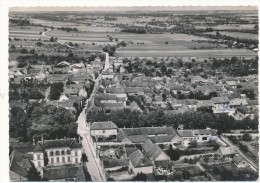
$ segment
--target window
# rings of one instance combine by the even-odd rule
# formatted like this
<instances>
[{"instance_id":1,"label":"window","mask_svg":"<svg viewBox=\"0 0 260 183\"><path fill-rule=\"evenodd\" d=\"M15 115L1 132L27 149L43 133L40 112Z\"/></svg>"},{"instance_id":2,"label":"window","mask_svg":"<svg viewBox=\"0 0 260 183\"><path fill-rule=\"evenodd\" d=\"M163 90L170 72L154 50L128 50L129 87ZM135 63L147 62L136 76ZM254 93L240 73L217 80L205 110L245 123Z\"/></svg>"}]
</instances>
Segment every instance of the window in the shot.
<instances>
[{"instance_id":1,"label":"window","mask_svg":"<svg viewBox=\"0 0 260 183\"><path fill-rule=\"evenodd\" d=\"M49 154L49 156L53 156L54 155L53 151L50 151Z\"/></svg>"},{"instance_id":2,"label":"window","mask_svg":"<svg viewBox=\"0 0 260 183\"><path fill-rule=\"evenodd\" d=\"M103 130L102 133L105 133L107 131Z\"/></svg>"},{"instance_id":3,"label":"window","mask_svg":"<svg viewBox=\"0 0 260 183\"><path fill-rule=\"evenodd\" d=\"M59 157L56 158L57 162L58 164L59 162Z\"/></svg>"},{"instance_id":4,"label":"window","mask_svg":"<svg viewBox=\"0 0 260 183\"><path fill-rule=\"evenodd\" d=\"M37 154L37 159L40 160L40 154Z\"/></svg>"},{"instance_id":5,"label":"window","mask_svg":"<svg viewBox=\"0 0 260 183\"><path fill-rule=\"evenodd\" d=\"M60 151L56 151L55 153L56 155L60 155Z\"/></svg>"},{"instance_id":6,"label":"window","mask_svg":"<svg viewBox=\"0 0 260 183\"><path fill-rule=\"evenodd\" d=\"M67 154L70 155L71 151L70 153L70 150L67 150Z\"/></svg>"},{"instance_id":7,"label":"window","mask_svg":"<svg viewBox=\"0 0 260 183\"><path fill-rule=\"evenodd\" d=\"M202 140L207 140L207 137L202 137Z\"/></svg>"},{"instance_id":8,"label":"window","mask_svg":"<svg viewBox=\"0 0 260 183\"><path fill-rule=\"evenodd\" d=\"M70 157L69 158L68 156L67 161L70 162Z\"/></svg>"},{"instance_id":9,"label":"window","mask_svg":"<svg viewBox=\"0 0 260 183\"><path fill-rule=\"evenodd\" d=\"M75 158L75 163L78 163L78 158Z\"/></svg>"},{"instance_id":10,"label":"window","mask_svg":"<svg viewBox=\"0 0 260 183\"><path fill-rule=\"evenodd\" d=\"M78 154L76 150L75 152L75 156L78 156Z\"/></svg>"},{"instance_id":11,"label":"window","mask_svg":"<svg viewBox=\"0 0 260 183\"><path fill-rule=\"evenodd\" d=\"M38 161L38 167L41 167L41 163L42 162Z\"/></svg>"},{"instance_id":12,"label":"window","mask_svg":"<svg viewBox=\"0 0 260 183\"><path fill-rule=\"evenodd\" d=\"M54 161L54 158L51 158L51 162L53 165Z\"/></svg>"},{"instance_id":13,"label":"window","mask_svg":"<svg viewBox=\"0 0 260 183\"><path fill-rule=\"evenodd\" d=\"M64 155L65 153L63 149L61 152L61 155Z\"/></svg>"},{"instance_id":14,"label":"window","mask_svg":"<svg viewBox=\"0 0 260 183\"><path fill-rule=\"evenodd\" d=\"M65 157L62 157L62 162L65 163Z\"/></svg>"}]
</instances>

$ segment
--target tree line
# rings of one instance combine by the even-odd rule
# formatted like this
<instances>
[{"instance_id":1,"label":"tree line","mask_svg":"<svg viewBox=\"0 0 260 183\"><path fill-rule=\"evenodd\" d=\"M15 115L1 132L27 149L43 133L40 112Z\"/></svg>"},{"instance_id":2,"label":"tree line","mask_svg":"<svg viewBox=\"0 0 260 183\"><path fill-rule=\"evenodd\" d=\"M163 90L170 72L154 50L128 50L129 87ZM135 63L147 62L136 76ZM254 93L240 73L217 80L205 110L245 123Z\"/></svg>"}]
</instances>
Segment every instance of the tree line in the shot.
<instances>
[{"instance_id":1,"label":"tree line","mask_svg":"<svg viewBox=\"0 0 260 183\"><path fill-rule=\"evenodd\" d=\"M147 113L143 113L136 110L132 110L128 108L124 108L124 109L112 111L110 114L107 114L102 111L89 111L87 114L87 121L90 122L113 121L119 128L125 128L150 127L171 126L176 129L180 125L184 125L184 128L189 129L204 129L208 127L215 129L217 129L219 133L225 132L229 132L230 130L237 129L247 129L248 127L252 129L258 129L258 118L253 120L246 118L241 121L237 121L232 117L226 114L215 114L203 111L190 111L183 113L172 115L167 114L162 110L158 110Z\"/></svg>"}]
</instances>

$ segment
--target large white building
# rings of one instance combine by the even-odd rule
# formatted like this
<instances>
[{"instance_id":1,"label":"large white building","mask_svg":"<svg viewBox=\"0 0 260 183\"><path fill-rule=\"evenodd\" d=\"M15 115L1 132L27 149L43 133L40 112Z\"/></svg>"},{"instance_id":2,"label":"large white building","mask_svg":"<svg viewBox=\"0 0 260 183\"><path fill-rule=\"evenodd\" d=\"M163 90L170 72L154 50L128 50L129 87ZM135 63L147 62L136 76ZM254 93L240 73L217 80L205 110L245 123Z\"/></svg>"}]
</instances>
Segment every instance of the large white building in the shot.
<instances>
[{"instance_id":1,"label":"large white building","mask_svg":"<svg viewBox=\"0 0 260 183\"><path fill-rule=\"evenodd\" d=\"M73 164L78 164L81 162L82 150L82 144L77 142L76 139L69 138L67 139L47 140L40 141L36 144L32 154L33 154L33 158L32 162L33 162L36 168L41 168L47 165L60 166L60 165Z\"/></svg>"}]
</instances>

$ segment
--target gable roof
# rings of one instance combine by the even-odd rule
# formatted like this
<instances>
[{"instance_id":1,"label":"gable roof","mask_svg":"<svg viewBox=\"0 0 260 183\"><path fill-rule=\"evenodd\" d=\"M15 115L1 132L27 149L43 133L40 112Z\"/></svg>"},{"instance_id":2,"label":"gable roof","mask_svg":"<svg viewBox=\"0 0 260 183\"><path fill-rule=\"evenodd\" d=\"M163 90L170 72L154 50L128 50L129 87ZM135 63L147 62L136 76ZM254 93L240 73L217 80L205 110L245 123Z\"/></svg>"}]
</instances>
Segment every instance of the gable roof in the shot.
<instances>
[{"instance_id":1,"label":"gable roof","mask_svg":"<svg viewBox=\"0 0 260 183\"><path fill-rule=\"evenodd\" d=\"M49 180L57 180L71 178L76 178L77 173L79 168L79 166L54 166L50 167L44 167L43 170L43 178L47 178Z\"/></svg>"},{"instance_id":2,"label":"gable roof","mask_svg":"<svg viewBox=\"0 0 260 183\"><path fill-rule=\"evenodd\" d=\"M254 114L254 110L246 106L239 106L238 105L237 110L244 114Z\"/></svg>"},{"instance_id":3,"label":"gable roof","mask_svg":"<svg viewBox=\"0 0 260 183\"><path fill-rule=\"evenodd\" d=\"M69 147L73 149L74 148L81 148L82 146L82 144L78 144L80 143L76 142L76 139L70 138L66 139L62 139L50 140L39 141L36 145L33 151L35 152L39 151L43 151L44 149L53 148Z\"/></svg>"},{"instance_id":4,"label":"gable roof","mask_svg":"<svg viewBox=\"0 0 260 183\"><path fill-rule=\"evenodd\" d=\"M100 100L116 100L116 98L117 100L116 95L104 94L100 95L96 95L95 96L94 95L95 99Z\"/></svg>"},{"instance_id":5,"label":"gable roof","mask_svg":"<svg viewBox=\"0 0 260 183\"><path fill-rule=\"evenodd\" d=\"M92 123L91 128L90 126L91 130L101 130L114 129L118 129L118 128L115 123L112 122L112 121L109 121L105 122L96 122Z\"/></svg>"},{"instance_id":6,"label":"gable roof","mask_svg":"<svg viewBox=\"0 0 260 183\"><path fill-rule=\"evenodd\" d=\"M239 154L238 153L238 151L235 146L230 146L232 147L220 147L218 151L218 152L224 156L225 155Z\"/></svg>"},{"instance_id":7,"label":"gable roof","mask_svg":"<svg viewBox=\"0 0 260 183\"><path fill-rule=\"evenodd\" d=\"M240 155L236 156L235 156L233 160L236 164L238 164L244 161L244 158Z\"/></svg>"},{"instance_id":8,"label":"gable roof","mask_svg":"<svg viewBox=\"0 0 260 183\"><path fill-rule=\"evenodd\" d=\"M127 159L117 159L114 158L110 159L105 159L103 160L103 164L104 168L110 168L120 166L128 166L129 164L129 160Z\"/></svg>"},{"instance_id":9,"label":"gable roof","mask_svg":"<svg viewBox=\"0 0 260 183\"><path fill-rule=\"evenodd\" d=\"M125 93L125 92L124 88L107 88L106 91L107 93L116 94L121 94Z\"/></svg>"},{"instance_id":10,"label":"gable roof","mask_svg":"<svg viewBox=\"0 0 260 183\"><path fill-rule=\"evenodd\" d=\"M183 137L194 137L194 134L192 130L179 130L177 131L180 136Z\"/></svg>"},{"instance_id":11,"label":"gable roof","mask_svg":"<svg viewBox=\"0 0 260 183\"><path fill-rule=\"evenodd\" d=\"M247 105L248 103L246 99L236 98L230 100L230 105L232 106Z\"/></svg>"},{"instance_id":12,"label":"gable roof","mask_svg":"<svg viewBox=\"0 0 260 183\"><path fill-rule=\"evenodd\" d=\"M230 100L226 97L214 97L211 99L214 104L223 103L228 103L229 101Z\"/></svg>"},{"instance_id":13,"label":"gable roof","mask_svg":"<svg viewBox=\"0 0 260 183\"><path fill-rule=\"evenodd\" d=\"M82 165L78 168L76 176L76 180L81 182L86 181L91 181L91 177L86 166Z\"/></svg>"},{"instance_id":14,"label":"gable roof","mask_svg":"<svg viewBox=\"0 0 260 183\"><path fill-rule=\"evenodd\" d=\"M145 167L149 166L153 166L152 162L146 157L142 154L142 153L139 149L137 150L131 154L129 155L129 159L131 162L134 168Z\"/></svg>"},{"instance_id":15,"label":"gable roof","mask_svg":"<svg viewBox=\"0 0 260 183\"><path fill-rule=\"evenodd\" d=\"M19 107L23 109L24 111L28 106L28 104L24 102L20 101L18 101L14 100L10 102L9 105L10 108L17 107Z\"/></svg>"},{"instance_id":16,"label":"gable roof","mask_svg":"<svg viewBox=\"0 0 260 183\"><path fill-rule=\"evenodd\" d=\"M154 161L161 155L165 156L165 160L169 160L169 158L160 148L157 144L153 144L151 140L149 139L147 139L141 146L145 153L145 155L147 155L150 160Z\"/></svg>"},{"instance_id":17,"label":"gable roof","mask_svg":"<svg viewBox=\"0 0 260 183\"><path fill-rule=\"evenodd\" d=\"M197 109L198 108L201 107L212 107L213 106L213 102L210 100L198 100L196 104Z\"/></svg>"},{"instance_id":18,"label":"gable roof","mask_svg":"<svg viewBox=\"0 0 260 183\"><path fill-rule=\"evenodd\" d=\"M9 160L10 158L9 170L22 177L26 179L28 171L27 173L27 171L31 166L31 164L28 158L28 155L24 153L19 152L15 150L13 150L13 151L10 155Z\"/></svg>"}]
</instances>

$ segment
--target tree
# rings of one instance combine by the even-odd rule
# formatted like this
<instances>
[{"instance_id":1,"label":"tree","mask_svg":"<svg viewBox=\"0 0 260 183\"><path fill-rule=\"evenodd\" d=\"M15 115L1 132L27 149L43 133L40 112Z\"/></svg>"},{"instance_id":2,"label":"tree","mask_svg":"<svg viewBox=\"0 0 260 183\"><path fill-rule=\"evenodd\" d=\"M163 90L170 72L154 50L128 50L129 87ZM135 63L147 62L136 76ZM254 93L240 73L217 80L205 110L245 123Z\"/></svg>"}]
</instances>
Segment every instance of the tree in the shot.
<instances>
[{"instance_id":1,"label":"tree","mask_svg":"<svg viewBox=\"0 0 260 183\"><path fill-rule=\"evenodd\" d=\"M111 36L110 35L109 39L112 43L113 40L113 37Z\"/></svg>"},{"instance_id":2,"label":"tree","mask_svg":"<svg viewBox=\"0 0 260 183\"><path fill-rule=\"evenodd\" d=\"M190 175L191 176L189 171L187 170L183 170L182 175L183 173L183 179L188 180L190 179Z\"/></svg>"},{"instance_id":3,"label":"tree","mask_svg":"<svg viewBox=\"0 0 260 183\"><path fill-rule=\"evenodd\" d=\"M142 173L138 173L133 179L133 181L140 181L144 182L148 181L148 178L147 177L144 173L140 172Z\"/></svg>"},{"instance_id":4,"label":"tree","mask_svg":"<svg viewBox=\"0 0 260 183\"><path fill-rule=\"evenodd\" d=\"M167 69L168 68L164 65L161 66L161 71L162 73L166 73Z\"/></svg>"},{"instance_id":5,"label":"tree","mask_svg":"<svg viewBox=\"0 0 260 183\"><path fill-rule=\"evenodd\" d=\"M14 50L17 48L13 45L11 45L11 49Z\"/></svg>"},{"instance_id":6,"label":"tree","mask_svg":"<svg viewBox=\"0 0 260 183\"><path fill-rule=\"evenodd\" d=\"M31 164L32 166L29 170L27 176L28 181L41 181L41 177L40 172L36 171L38 170L36 169L34 164L33 163Z\"/></svg>"},{"instance_id":7,"label":"tree","mask_svg":"<svg viewBox=\"0 0 260 183\"><path fill-rule=\"evenodd\" d=\"M31 54L35 54L36 50L34 49L32 49L28 52Z\"/></svg>"},{"instance_id":8,"label":"tree","mask_svg":"<svg viewBox=\"0 0 260 183\"><path fill-rule=\"evenodd\" d=\"M192 140L189 144L189 148L197 148L197 144L198 145L196 140Z\"/></svg>"},{"instance_id":9,"label":"tree","mask_svg":"<svg viewBox=\"0 0 260 183\"><path fill-rule=\"evenodd\" d=\"M58 100L60 96L64 89L63 88L63 83L53 83L52 85L51 83L50 91L49 96L50 94L50 99L53 100Z\"/></svg>"},{"instance_id":10,"label":"tree","mask_svg":"<svg viewBox=\"0 0 260 183\"><path fill-rule=\"evenodd\" d=\"M55 40L52 36L49 40L51 42L55 42Z\"/></svg>"},{"instance_id":11,"label":"tree","mask_svg":"<svg viewBox=\"0 0 260 183\"><path fill-rule=\"evenodd\" d=\"M24 48L22 48L21 53L24 54L28 54L28 50Z\"/></svg>"},{"instance_id":12,"label":"tree","mask_svg":"<svg viewBox=\"0 0 260 183\"><path fill-rule=\"evenodd\" d=\"M171 160L176 161L180 159L181 153L179 149L173 149L173 148L171 145L168 151L166 151L166 152L168 156L169 156Z\"/></svg>"},{"instance_id":13,"label":"tree","mask_svg":"<svg viewBox=\"0 0 260 183\"><path fill-rule=\"evenodd\" d=\"M126 45L125 41L121 41L121 46L125 47Z\"/></svg>"},{"instance_id":14,"label":"tree","mask_svg":"<svg viewBox=\"0 0 260 183\"><path fill-rule=\"evenodd\" d=\"M37 42L36 45L40 47L44 44L41 42Z\"/></svg>"},{"instance_id":15,"label":"tree","mask_svg":"<svg viewBox=\"0 0 260 183\"><path fill-rule=\"evenodd\" d=\"M9 122L10 126L9 127L9 131L10 137L13 137L21 140L25 140L27 139L26 135L27 131L27 126L28 126L27 122L27 118L25 113L22 108L18 107L12 107L10 111L10 117Z\"/></svg>"},{"instance_id":16,"label":"tree","mask_svg":"<svg viewBox=\"0 0 260 183\"><path fill-rule=\"evenodd\" d=\"M252 136L250 134L246 133L244 134L243 134L241 139L244 141L251 141L252 140Z\"/></svg>"}]
</instances>

